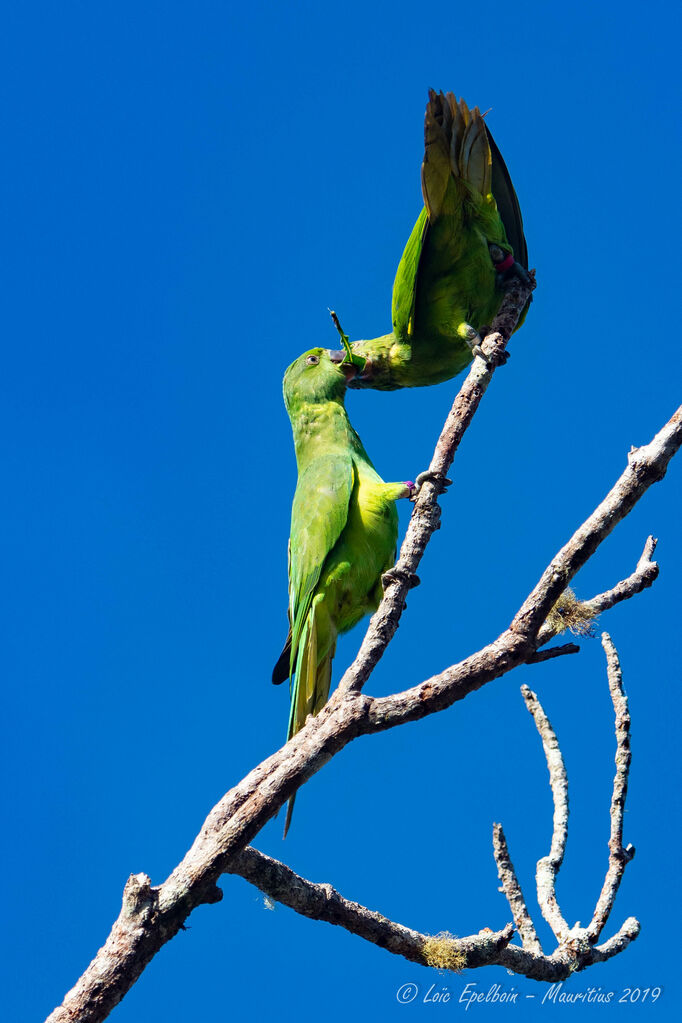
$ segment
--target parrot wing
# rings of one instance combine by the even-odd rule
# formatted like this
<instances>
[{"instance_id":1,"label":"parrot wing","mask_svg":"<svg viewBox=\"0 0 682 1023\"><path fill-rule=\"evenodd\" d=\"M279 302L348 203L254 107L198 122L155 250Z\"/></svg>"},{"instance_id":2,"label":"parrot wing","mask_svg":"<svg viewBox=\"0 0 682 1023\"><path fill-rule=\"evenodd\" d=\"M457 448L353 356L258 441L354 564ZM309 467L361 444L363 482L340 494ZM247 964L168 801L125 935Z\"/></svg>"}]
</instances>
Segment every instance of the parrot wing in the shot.
<instances>
[{"instance_id":1,"label":"parrot wing","mask_svg":"<svg viewBox=\"0 0 682 1023\"><path fill-rule=\"evenodd\" d=\"M298 648L314 594L327 556L338 540L346 524L350 499L354 483L354 468L350 450L323 455L311 461L299 477L293 504L292 515L290 558L289 615L291 626L290 666L295 663Z\"/></svg>"},{"instance_id":2,"label":"parrot wing","mask_svg":"<svg viewBox=\"0 0 682 1023\"><path fill-rule=\"evenodd\" d=\"M394 281L392 300L392 323L395 336L404 341L413 334L413 320L418 276L427 233L429 228L429 221L426 208L423 208L406 244Z\"/></svg>"}]
</instances>

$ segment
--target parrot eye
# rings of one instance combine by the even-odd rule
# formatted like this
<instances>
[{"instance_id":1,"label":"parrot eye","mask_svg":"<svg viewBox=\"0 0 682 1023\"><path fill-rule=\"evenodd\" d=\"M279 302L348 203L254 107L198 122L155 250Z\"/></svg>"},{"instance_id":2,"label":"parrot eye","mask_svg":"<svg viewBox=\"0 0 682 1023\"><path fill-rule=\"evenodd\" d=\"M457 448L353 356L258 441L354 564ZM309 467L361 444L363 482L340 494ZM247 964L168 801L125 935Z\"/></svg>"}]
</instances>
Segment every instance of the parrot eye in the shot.
<instances>
[{"instance_id":1,"label":"parrot eye","mask_svg":"<svg viewBox=\"0 0 682 1023\"><path fill-rule=\"evenodd\" d=\"M319 357L315 355L311 355L307 357L306 362L309 365L317 365L319 362Z\"/></svg>"}]
</instances>

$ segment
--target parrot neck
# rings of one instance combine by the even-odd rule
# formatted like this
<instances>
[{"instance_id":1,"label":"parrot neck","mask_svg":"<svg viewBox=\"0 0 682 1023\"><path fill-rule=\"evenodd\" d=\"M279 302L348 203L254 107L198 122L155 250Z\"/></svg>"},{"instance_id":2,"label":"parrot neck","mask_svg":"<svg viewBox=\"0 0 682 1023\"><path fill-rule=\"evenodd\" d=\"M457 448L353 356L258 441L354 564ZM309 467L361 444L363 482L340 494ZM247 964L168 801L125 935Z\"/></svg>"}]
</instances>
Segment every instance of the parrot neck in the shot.
<instances>
[{"instance_id":1,"label":"parrot neck","mask_svg":"<svg viewBox=\"0 0 682 1023\"><path fill-rule=\"evenodd\" d=\"M340 401L328 400L323 403L307 402L302 403L292 423L295 451L299 471L320 454L326 453L338 446L346 450L355 447L358 439L349 421L345 408Z\"/></svg>"}]
</instances>

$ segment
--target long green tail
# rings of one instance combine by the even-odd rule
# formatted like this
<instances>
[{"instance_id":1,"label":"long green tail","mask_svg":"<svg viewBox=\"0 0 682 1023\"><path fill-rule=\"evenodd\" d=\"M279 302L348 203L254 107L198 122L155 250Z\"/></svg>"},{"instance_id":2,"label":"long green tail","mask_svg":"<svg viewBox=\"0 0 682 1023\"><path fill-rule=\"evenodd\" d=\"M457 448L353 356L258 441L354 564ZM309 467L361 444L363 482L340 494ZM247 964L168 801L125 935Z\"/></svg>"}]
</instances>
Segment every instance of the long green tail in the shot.
<instances>
[{"instance_id":1,"label":"long green tail","mask_svg":"<svg viewBox=\"0 0 682 1023\"><path fill-rule=\"evenodd\" d=\"M328 700L331 678L331 667L334 650L328 651L318 663L318 640L317 605L314 599L308 616L297 655L295 669L292 680L290 716L288 724L287 741L301 730L310 714L317 715ZM287 834L291 821L296 793L289 799L284 828L283 839Z\"/></svg>"}]
</instances>

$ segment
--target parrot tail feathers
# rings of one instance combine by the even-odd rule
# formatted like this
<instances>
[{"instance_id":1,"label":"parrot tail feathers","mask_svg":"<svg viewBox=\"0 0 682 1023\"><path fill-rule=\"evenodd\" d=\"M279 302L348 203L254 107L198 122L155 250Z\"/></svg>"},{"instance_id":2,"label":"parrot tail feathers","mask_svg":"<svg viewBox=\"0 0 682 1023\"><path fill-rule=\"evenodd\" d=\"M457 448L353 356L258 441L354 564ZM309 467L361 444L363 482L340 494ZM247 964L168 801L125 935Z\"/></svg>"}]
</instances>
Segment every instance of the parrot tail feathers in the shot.
<instances>
[{"instance_id":1,"label":"parrot tail feathers","mask_svg":"<svg viewBox=\"0 0 682 1023\"><path fill-rule=\"evenodd\" d=\"M314 705L309 713L317 715L324 706L327 701L331 682L331 674L333 651L330 655L326 656L318 667L316 675L316 679L314 695L315 701ZM296 796L296 792L289 800L287 807L283 836L283 838L286 838L290 825Z\"/></svg>"},{"instance_id":2,"label":"parrot tail feathers","mask_svg":"<svg viewBox=\"0 0 682 1023\"><path fill-rule=\"evenodd\" d=\"M320 712L327 702L331 685L332 661L334 649L328 655L324 657L317 670L315 693L315 702L312 712L315 716Z\"/></svg>"},{"instance_id":3,"label":"parrot tail feathers","mask_svg":"<svg viewBox=\"0 0 682 1023\"><path fill-rule=\"evenodd\" d=\"M439 215L445 202L452 203L454 198L447 199L448 185L461 180L484 197L491 192L492 172L492 158L483 117L477 106L470 110L463 99L457 101L452 93L443 94L430 90L425 116L425 151L422 169L422 188L425 205L431 220Z\"/></svg>"},{"instance_id":4,"label":"parrot tail feathers","mask_svg":"<svg viewBox=\"0 0 682 1023\"><path fill-rule=\"evenodd\" d=\"M291 692L291 702L287 740L296 734L304 726L307 716L313 712L317 662L317 632L315 618L315 603L314 601L305 623L297 652L296 663Z\"/></svg>"},{"instance_id":5,"label":"parrot tail feathers","mask_svg":"<svg viewBox=\"0 0 682 1023\"><path fill-rule=\"evenodd\" d=\"M313 713L315 692L317 649L317 636L314 611L315 606L314 601L302 634L299 648L291 695L291 704L287 740L291 739L304 725L309 713ZM283 834L283 840L287 835L292 817L296 793L293 794L288 803Z\"/></svg>"},{"instance_id":6,"label":"parrot tail feathers","mask_svg":"<svg viewBox=\"0 0 682 1023\"><path fill-rule=\"evenodd\" d=\"M492 184L492 157L484 121L477 106L469 112L469 119L461 143L459 157L459 170L462 178L483 197L490 195ZM460 100L460 106L465 105L464 100Z\"/></svg>"},{"instance_id":7,"label":"parrot tail feathers","mask_svg":"<svg viewBox=\"0 0 682 1023\"><path fill-rule=\"evenodd\" d=\"M297 734L304 725L308 715L312 710L312 692L314 692L315 668L317 649L315 623L312 609L306 622L298 651L291 691L291 703L288 728L287 741ZM283 834L283 840L287 835L292 817L295 800L295 792L288 802ZM311 696L307 695L312 689Z\"/></svg>"},{"instance_id":8,"label":"parrot tail feathers","mask_svg":"<svg viewBox=\"0 0 682 1023\"><path fill-rule=\"evenodd\" d=\"M327 702L331 683L332 664L336 643L336 631L330 637L328 631L329 625L325 611L321 606L321 598L319 594L313 601L303 632L297 654L295 671L292 684L291 705L287 739L289 740L303 728L309 715L317 715ZM283 837L286 837L291 821L295 799L295 794L289 799Z\"/></svg>"},{"instance_id":9,"label":"parrot tail feathers","mask_svg":"<svg viewBox=\"0 0 682 1023\"><path fill-rule=\"evenodd\" d=\"M452 111L443 94L429 89L429 100L426 107L424 127L424 157L421 171L422 189L425 207L431 220L438 216L442 208L451 174L450 159L450 143L452 127Z\"/></svg>"}]
</instances>

